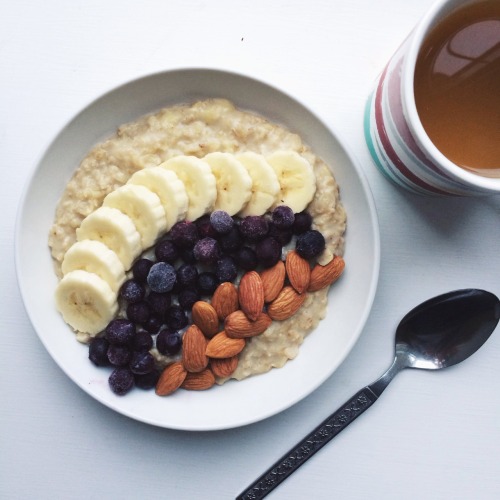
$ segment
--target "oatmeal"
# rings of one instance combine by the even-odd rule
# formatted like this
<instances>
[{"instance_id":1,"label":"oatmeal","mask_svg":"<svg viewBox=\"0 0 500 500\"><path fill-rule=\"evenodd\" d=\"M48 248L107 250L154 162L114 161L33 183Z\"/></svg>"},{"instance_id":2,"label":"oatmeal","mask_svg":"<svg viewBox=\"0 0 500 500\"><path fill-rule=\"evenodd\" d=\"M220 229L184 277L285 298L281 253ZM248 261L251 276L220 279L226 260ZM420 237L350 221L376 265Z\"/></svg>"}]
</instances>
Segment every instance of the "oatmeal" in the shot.
<instances>
[{"instance_id":1,"label":"oatmeal","mask_svg":"<svg viewBox=\"0 0 500 500\"><path fill-rule=\"evenodd\" d=\"M216 152L236 154L252 151L266 157L279 150L295 151L312 165L316 179L316 194L307 209L313 219L313 227L324 235L326 247L318 259L319 264L327 264L335 255L343 255L346 216L339 198L339 189L328 167L302 141L298 135L257 115L237 109L228 100L211 99L190 104L166 108L120 127L114 136L94 147L83 160L68 184L57 207L54 222L49 235L49 244L58 276L62 277L61 264L67 251L77 240L77 230L84 219L99 208L108 194L127 183L134 173L159 165L179 155L188 155L200 158ZM283 321L274 321L264 333L247 340L246 346L240 354L237 368L230 377L240 380L251 375L265 372L274 367L280 367L297 355L300 345L306 336L326 315L328 287L308 294L301 308L291 317ZM161 355L154 347L151 351L159 364L163 366L178 358ZM218 383L224 382L228 377L218 377Z\"/></svg>"}]
</instances>

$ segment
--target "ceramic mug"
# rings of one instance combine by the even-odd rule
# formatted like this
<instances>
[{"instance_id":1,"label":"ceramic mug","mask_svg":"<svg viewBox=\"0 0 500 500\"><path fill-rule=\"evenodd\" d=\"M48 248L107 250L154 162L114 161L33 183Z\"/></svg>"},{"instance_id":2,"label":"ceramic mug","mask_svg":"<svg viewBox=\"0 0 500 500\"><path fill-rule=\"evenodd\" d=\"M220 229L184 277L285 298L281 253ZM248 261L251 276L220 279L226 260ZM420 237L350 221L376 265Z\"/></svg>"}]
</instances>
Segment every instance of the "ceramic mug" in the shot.
<instances>
[{"instance_id":1,"label":"ceramic mug","mask_svg":"<svg viewBox=\"0 0 500 500\"><path fill-rule=\"evenodd\" d=\"M500 193L500 178L483 176L462 168L454 163L438 150L425 131L418 114L415 102L414 87L415 67L420 48L429 31L451 12L460 7L473 3L474 0L439 0L432 6L402 45L393 56L377 80L375 88L366 105L364 121L365 137L371 155L379 170L393 182L415 193L433 195L483 195Z\"/></svg>"}]
</instances>

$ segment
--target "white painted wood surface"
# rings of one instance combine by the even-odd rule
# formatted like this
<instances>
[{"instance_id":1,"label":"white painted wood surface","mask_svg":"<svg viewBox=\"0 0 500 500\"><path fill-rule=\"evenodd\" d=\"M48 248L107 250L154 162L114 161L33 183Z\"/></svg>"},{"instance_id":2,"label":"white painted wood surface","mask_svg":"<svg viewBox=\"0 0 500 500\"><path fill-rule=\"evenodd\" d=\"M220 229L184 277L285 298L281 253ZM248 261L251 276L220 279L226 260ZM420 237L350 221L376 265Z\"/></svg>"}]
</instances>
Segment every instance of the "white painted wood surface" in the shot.
<instances>
[{"instance_id":1,"label":"white painted wood surface","mask_svg":"<svg viewBox=\"0 0 500 500\"><path fill-rule=\"evenodd\" d=\"M364 103L378 72L432 2L395 0L221 1L196 0L18 1L0 3L0 141L2 181L0 185L0 328L1 334L0 499L140 499L232 499L284 452L361 387L377 378L392 361L394 328L407 310L428 297L456 288L479 287L500 294L500 199L431 199L412 196L389 184L375 169L364 143L362 125ZM360 160L374 194L380 221L382 257L379 287L372 312L359 342L341 368L312 395L283 413L247 427L220 432L190 433L154 428L118 415L83 393L57 367L39 341L24 310L15 278L13 239L16 210L24 184L47 145L64 124L94 98L117 85L145 74L178 67L211 67L239 71L266 80L300 98L337 131ZM483 349L463 364L439 373L407 371L398 376L379 402L268 497L275 499L497 499L500 494L500 336L498 329ZM47 293L42 282L39 293Z\"/></svg>"}]
</instances>

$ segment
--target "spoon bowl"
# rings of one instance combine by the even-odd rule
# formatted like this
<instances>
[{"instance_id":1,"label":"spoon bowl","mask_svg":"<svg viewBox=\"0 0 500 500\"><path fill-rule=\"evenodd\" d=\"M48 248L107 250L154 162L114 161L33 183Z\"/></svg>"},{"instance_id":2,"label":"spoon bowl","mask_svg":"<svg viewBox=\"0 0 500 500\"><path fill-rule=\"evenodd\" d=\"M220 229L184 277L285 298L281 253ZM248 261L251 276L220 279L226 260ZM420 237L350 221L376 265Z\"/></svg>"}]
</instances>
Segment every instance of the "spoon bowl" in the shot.
<instances>
[{"instance_id":1,"label":"spoon bowl","mask_svg":"<svg viewBox=\"0 0 500 500\"><path fill-rule=\"evenodd\" d=\"M395 349L395 357L391 366L378 380L362 389L318 426L239 495L236 500L255 500L263 498L296 470L308 459L344 429L376 401L397 373L406 368L412 368L436 370L454 365L466 359L478 350L487 340L495 329L500 319L500 301L493 293L476 289L463 289L437 296L420 304L403 317L396 330Z\"/></svg>"}]
</instances>

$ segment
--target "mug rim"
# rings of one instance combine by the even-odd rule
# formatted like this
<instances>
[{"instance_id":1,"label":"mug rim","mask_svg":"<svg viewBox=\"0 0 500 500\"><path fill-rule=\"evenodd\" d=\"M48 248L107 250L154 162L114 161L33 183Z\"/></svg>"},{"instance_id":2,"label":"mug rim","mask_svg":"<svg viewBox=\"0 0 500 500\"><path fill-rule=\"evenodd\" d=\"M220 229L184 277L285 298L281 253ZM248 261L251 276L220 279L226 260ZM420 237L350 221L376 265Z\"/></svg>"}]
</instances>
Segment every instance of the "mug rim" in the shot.
<instances>
[{"instance_id":1,"label":"mug rim","mask_svg":"<svg viewBox=\"0 0 500 500\"><path fill-rule=\"evenodd\" d=\"M414 92L414 75L417 58L424 39L437 22L454 9L478 1L476 0L437 0L421 19L414 29L403 63L402 72L402 85L401 89L404 112L407 117L407 124L419 147L426 152L435 164L441 169L454 178L470 186L495 193L500 193L500 178L488 177L471 172L459 166L446 157L434 144L424 129L417 111Z\"/></svg>"}]
</instances>

